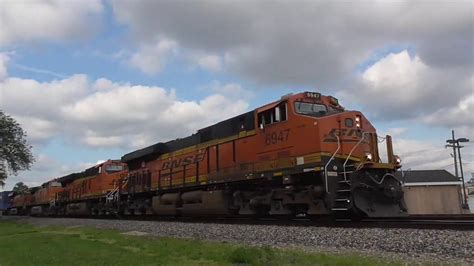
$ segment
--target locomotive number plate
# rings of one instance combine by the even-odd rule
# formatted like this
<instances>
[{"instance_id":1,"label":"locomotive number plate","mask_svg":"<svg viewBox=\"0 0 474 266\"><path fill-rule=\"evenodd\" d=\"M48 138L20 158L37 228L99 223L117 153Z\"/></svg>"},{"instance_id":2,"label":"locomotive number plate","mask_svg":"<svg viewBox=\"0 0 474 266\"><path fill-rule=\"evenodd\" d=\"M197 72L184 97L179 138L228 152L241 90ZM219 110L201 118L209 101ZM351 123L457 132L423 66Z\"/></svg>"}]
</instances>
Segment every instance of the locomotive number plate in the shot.
<instances>
[{"instance_id":1,"label":"locomotive number plate","mask_svg":"<svg viewBox=\"0 0 474 266\"><path fill-rule=\"evenodd\" d=\"M283 142L288 141L290 130L291 129L287 129L283 130L269 133L268 132L265 136L265 144L268 145L276 144L280 142Z\"/></svg>"}]
</instances>

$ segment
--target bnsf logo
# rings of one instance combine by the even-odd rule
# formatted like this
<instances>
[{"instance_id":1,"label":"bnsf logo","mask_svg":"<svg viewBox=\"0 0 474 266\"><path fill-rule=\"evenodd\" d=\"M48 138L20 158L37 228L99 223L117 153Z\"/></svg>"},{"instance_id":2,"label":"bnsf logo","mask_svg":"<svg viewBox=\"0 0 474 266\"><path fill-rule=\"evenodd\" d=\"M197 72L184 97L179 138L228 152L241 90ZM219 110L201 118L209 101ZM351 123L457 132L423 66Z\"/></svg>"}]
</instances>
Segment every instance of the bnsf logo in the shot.
<instances>
[{"instance_id":1,"label":"bnsf logo","mask_svg":"<svg viewBox=\"0 0 474 266\"><path fill-rule=\"evenodd\" d=\"M198 153L200 154L190 155L183 158L173 160L165 162L162 165L162 170L167 170L167 169L180 167L196 163L203 160L205 155L205 153Z\"/></svg>"},{"instance_id":2,"label":"bnsf logo","mask_svg":"<svg viewBox=\"0 0 474 266\"><path fill-rule=\"evenodd\" d=\"M337 142L337 140L336 136L338 136L341 142L344 141L346 142L350 142L359 141L362 136L362 132L360 130L352 129L337 129L333 128L329 133L324 136L324 142Z\"/></svg>"}]
</instances>

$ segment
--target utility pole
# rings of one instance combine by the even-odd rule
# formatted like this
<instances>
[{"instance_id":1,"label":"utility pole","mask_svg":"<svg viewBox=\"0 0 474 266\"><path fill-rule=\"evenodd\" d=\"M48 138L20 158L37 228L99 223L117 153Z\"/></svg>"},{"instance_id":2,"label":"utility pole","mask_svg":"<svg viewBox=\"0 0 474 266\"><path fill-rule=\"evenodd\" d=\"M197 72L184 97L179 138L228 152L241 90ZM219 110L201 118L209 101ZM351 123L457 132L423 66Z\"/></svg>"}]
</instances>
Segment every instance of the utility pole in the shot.
<instances>
[{"instance_id":1,"label":"utility pole","mask_svg":"<svg viewBox=\"0 0 474 266\"><path fill-rule=\"evenodd\" d=\"M467 205L467 197L465 187L465 183L463 171L461 155L461 148L464 146L460 146L459 142L457 142L458 150L459 160L460 168L462 183L462 187L464 198L464 204Z\"/></svg>"},{"instance_id":2,"label":"utility pole","mask_svg":"<svg viewBox=\"0 0 474 266\"><path fill-rule=\"evenodd\" d=\"M460 149L464 146L460 146L460 142L469 142L469 139L465 138L461 138L455 139L454 134L454 130L452 130L452 139L449 139L445 141L450 144L446 145L446 147L453 147L454 155L455 169L456 177L458 177L459 179L457 168L456 150L457 148L457 153L459 157L460 169L461 173L462 187L462 198L463 196L462 202L463 208L468 208L466 191L465 190L465 184L463 171L462 164L461 153Z\"/></svg>"},{"instance_id":3,"label":"utility pole","mask_svg":"<svg viewBox=\"0 0 474 266\"><path fill-rule=\"evenodd\" d=\"M457 163L457 159L456 146L454 145L455 141L455 137L454 130L452 130L452 136L453 146L452 144L453 150L454 163L455 169L455 176L458 177L459 177L458 172Z\"/></svg>"}]
</instances>

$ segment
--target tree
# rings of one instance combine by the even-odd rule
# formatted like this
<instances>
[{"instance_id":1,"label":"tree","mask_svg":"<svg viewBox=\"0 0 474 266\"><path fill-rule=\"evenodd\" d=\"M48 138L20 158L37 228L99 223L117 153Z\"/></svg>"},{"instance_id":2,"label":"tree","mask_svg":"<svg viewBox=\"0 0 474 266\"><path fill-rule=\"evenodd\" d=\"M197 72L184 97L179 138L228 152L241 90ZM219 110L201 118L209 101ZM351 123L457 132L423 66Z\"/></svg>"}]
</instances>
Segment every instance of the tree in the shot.
<instances>
[{"instance_id":1,"label":"tree","mask_svg":"<svg viewBox=\"0 0 474 266\"><path fill-rule=\"evenodd\" d=\"M23 182L19 182L17 183L16 183L13 189L13 192L16 194L25 194L27 193L29 189L27 185L26 186Z\"/></svg>"},{"instance_id":2,"label":"tree","mask_svg":"<svg viewBox=\"0 0 474 266\"><path fill-rule=\"evenodd\" d=\"M6 174L6 170L4 165L2 161L0 161L0 187L2 187L3 188L5 184L4 180L7 178ZM1 142L0 144L1 146Z\"/></svg>"},{"instance_id":3,"label":"tree","mask_svg":"<svg viewBox=\"0 0 474 266\"><path fill-rule=\"evenodd\" d=\"M32 163L35 161L31 151L31 147L26 140L26 134L15 119L4 113L0 109L0 186L5 186L5 181L9 174L16 175L18 171L25 170L29 170Z\"/></svg>"}]
</instances>

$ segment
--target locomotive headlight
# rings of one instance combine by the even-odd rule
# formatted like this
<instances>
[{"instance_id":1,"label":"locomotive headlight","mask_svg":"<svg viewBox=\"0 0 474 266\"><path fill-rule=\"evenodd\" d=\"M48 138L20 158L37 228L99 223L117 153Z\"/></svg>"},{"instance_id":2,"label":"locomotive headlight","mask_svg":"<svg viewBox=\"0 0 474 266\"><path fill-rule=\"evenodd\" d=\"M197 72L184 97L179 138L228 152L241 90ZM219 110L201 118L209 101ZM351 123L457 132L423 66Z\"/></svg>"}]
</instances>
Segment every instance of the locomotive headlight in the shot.
<instances>
[{"instance_id":1,"label":"locomotive headlight","mask_svg":"<svg viewBox=\"0 0 474 266\"><path fill-rule=\"evenodd\" d=\"M361 126L361 118L358 114L355 118L356 126L358 128L362 127Z\"/></svg>"},{"instance_id":2,"label":"locomotive headlight","mask_svg":"<svg viewBox=\"0 0 474 266\"><path fill-rule=\"evenodd\" d=\"M395 160L396 164L401 164L401 159L398 155L394 155Z\"/></svg>"},{"instance_id":3,"label":"locomotive headlight","mask_svg":"<svg viewBox=\"0 0 474 266\"><path fill-rule=\"evenodd\" d=\"M371 161L373 157L371 153L366 153L365 156L365 160L367 161Z\"/></svg>"}]
</instances>

